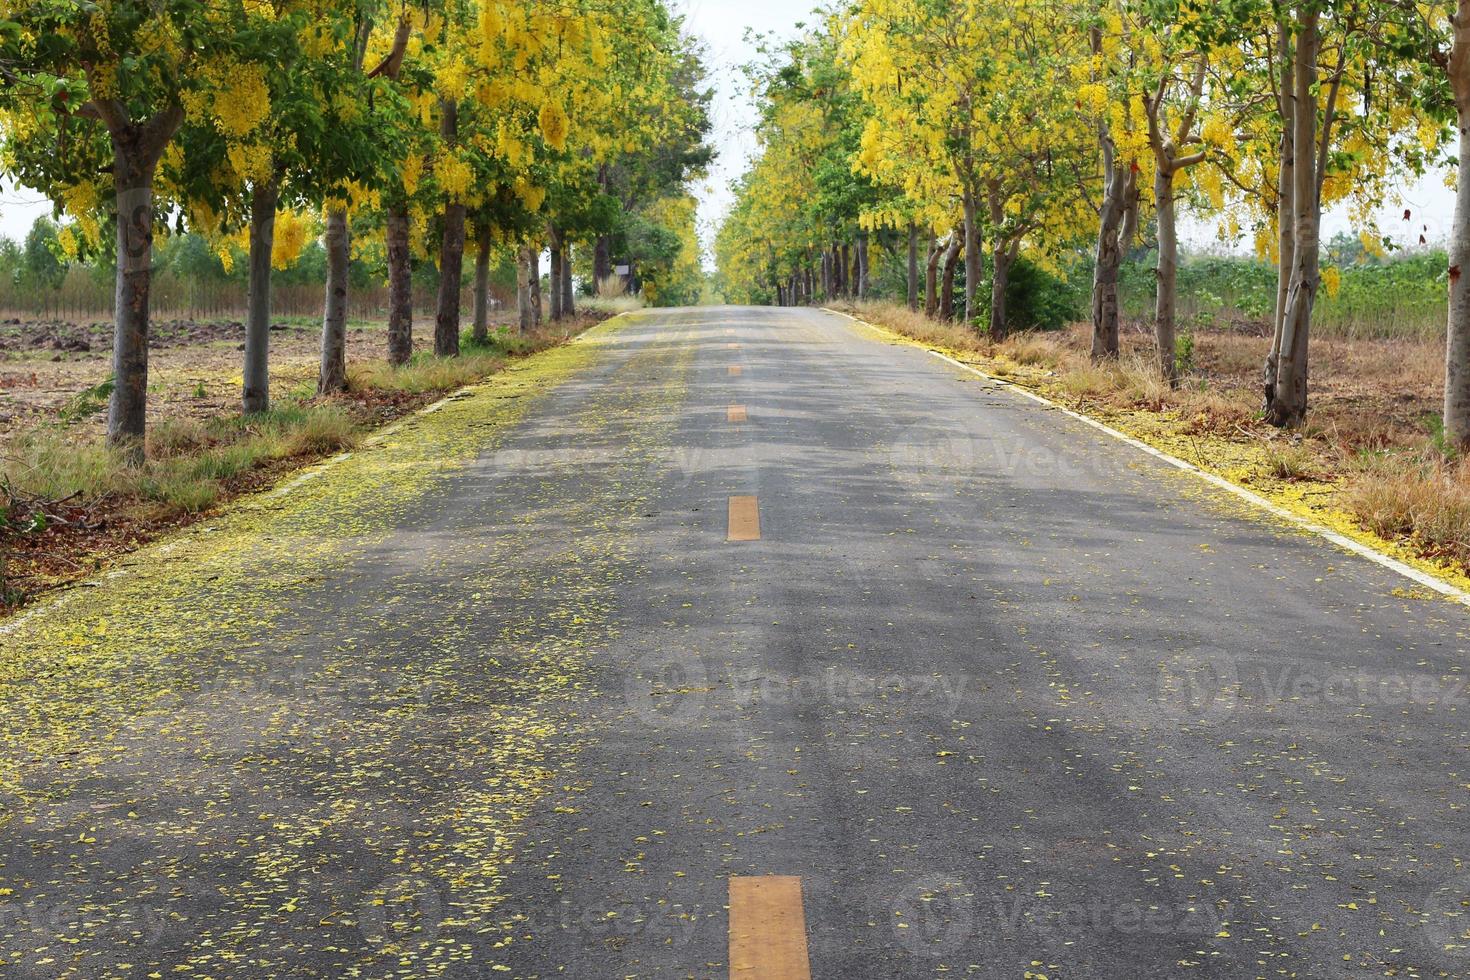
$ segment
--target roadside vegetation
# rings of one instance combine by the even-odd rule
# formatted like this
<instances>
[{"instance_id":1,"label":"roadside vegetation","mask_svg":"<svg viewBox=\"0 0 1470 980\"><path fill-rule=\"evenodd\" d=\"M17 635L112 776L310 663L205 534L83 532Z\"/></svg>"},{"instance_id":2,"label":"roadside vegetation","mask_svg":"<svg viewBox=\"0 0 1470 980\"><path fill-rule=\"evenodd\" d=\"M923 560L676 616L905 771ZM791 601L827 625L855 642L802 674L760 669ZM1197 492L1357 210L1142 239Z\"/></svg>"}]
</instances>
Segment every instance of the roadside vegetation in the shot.
<instances>
[{"instance_id":1,"label":"roadside vegetation","mask_svg":"<svg viewBox=\"0 0 1470 980\"><path fill-rule=\"evenodd\" d=\"M720 291L733 302L838 305L906 335L947 349L1335 526L1462 574L1470 569L1470 283L1470 174L1453 166L1470 141L1470 2L1405 5L1326 2L1227 5L1158 0L1108 0L1104 3L984 2L940 8L914 0L858 0L789 42L768 47L747 72L760 114L760 152L736 187L736 201L717 236ZM1443 246L1431 241L1429 223L1396 196L1409 181L1448 173L1461 199ZM1180 221L1216 231L1220 254L1191 254L1180 246ZM1323 240L1324 213L1347 214L1354 231Z\"/></svg>"}]
</instances>

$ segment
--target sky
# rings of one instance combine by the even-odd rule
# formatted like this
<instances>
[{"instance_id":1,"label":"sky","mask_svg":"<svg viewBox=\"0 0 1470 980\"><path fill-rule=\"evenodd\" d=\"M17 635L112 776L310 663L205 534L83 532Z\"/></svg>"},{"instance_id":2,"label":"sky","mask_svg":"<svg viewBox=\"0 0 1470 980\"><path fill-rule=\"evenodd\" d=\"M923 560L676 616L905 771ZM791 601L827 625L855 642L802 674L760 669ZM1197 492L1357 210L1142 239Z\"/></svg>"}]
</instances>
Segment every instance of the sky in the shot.
<instances>
[{"instance_id":1,"label":"sky","mask_svg":"<svg viewBox=\"0 0 1470 980\"><path fill-rule=\"evenodd\" d=\"M756 57L756 43L746 40L747 32L753 31L785 39L798 33L797 23L815 23L806 0L683 0L673 5L684 13L688 30L703 40L715 94L712 109L718 158L709 176L697 192L700 203L701 236L708 250L716 229L731 200L729 184L743 172L756 147L753 131L756 116L739 68Z\"/></svg>"}]
</instances>

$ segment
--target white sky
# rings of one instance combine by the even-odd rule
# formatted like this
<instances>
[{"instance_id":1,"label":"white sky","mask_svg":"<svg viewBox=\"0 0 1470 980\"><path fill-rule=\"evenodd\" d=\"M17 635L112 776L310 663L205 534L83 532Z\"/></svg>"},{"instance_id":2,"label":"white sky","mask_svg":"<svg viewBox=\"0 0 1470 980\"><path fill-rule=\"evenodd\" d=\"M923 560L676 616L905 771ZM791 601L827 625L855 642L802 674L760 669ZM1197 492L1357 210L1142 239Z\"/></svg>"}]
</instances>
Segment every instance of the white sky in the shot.
<instances>
[{"instance_id":1,"label":"white sky","mask_svg":"<svg viewBox=\"0 0 1470 980\"><path fill-rule=\"evenodd\" d=\"M739 67L757 57L755 44L745 42L748 29L785 39L797 34L796 24L817 22L810 12L817 4L809 0L676 0L674 7L685 14L688 30L703 39L715 95L711 108L715 130L714 141L720 155L708 178L696 192L700 202L701 234L707 249L712 246L715 230L732 200L728 185L743 172L755 148L753 130L755 115Z\"/></svg>"}]
</instances>

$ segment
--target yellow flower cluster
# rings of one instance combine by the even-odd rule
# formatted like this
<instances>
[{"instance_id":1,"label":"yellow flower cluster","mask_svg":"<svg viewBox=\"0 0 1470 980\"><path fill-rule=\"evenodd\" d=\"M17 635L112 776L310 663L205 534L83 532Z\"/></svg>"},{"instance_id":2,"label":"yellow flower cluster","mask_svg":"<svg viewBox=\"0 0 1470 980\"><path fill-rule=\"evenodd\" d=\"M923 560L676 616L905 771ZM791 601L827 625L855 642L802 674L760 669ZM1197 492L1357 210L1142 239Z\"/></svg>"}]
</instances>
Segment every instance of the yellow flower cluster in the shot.
<instances>
[{"instance_id":1,"label":"yellow flower cluster","mask_svg":"<svg viewBox=\"0 0 1470 980\"><path fill-rule=\"evenodd\" d=\"M299 258L308 241L315 236L315 228L308 215L292 210L288 210L279 213L276 218L271 260L273 269L282 270L287 268Z\"/></svg>"},{"instance_id":2,"label":"yellow flower cluster","mask_svg":"<svg viewBox=\"0 0 1470 980\"><path fill-rule=\"evenodd\" d=\"M469 163L461 158L452 154L444 157L436 164L436 174L440 190L451 200L462 201L469 191L473 178L473 170Z\"/></svg>"}]
</instances>

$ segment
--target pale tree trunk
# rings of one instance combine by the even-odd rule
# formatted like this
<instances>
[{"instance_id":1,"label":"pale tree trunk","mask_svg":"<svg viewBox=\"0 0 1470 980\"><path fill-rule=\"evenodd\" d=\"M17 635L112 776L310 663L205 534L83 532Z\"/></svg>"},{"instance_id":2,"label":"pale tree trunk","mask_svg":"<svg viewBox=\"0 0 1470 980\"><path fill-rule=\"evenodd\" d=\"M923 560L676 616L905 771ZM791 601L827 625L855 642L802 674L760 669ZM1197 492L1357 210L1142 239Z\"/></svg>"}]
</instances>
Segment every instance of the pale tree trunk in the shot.
<instances>
[{"instance_id":1,"label":"pale tree trunk","mask_svg":"<svg viewBox=\"0 0 1470 980\"><path fill-rule=\"evenodd\" d=\"M908 230L907 281L907 296L908 308L912 311L917 311L919 307L920 288L919 271L919 230L916 224L911 223Z\"/></svg>"},{"instance_id":2,"label":"pale tree trunk","mask_svg":"<svg viewBox=\"0 0 1470 980\"><path fill-rule=\"evenodd\" d=\"M1098 242L1092 269L1092 361L1115 360L1119 350L1119 301L1117 297L1117 277L1123 262L1122 232L1125 209L1125 184L1131 173L1126 177L1122 167L1110 166L1108 170L1107 187L1103 195L1103 210L1098 221Z\"/></svg>"},{"instance_id":3,"label":"pale tree trunk","mask_svg":"<svg viewBox=\"0 0 1470 980\"><path fill-rule=\"evenodd\" d=\"M248 290L244 356L243 360L242 413L246 415L264 412L269 409L269 343L270 334L272 255L279 186L275 177L253 186L251 197L251 216L249 233Z\"/></svg>"},{"instance_id":4,"label":"pale tree trunk","mask_svg":"<svg viewBox=\"0 0 1470 980\"><path fill-rule=\"evenodd\" d=\"M611 240L609 236L598 236L594 242L593 257L593 295L600 295L603 281L612 274ZM607 165L603 164L599 167L597 179L600 188L604 194L610 192L610 176Z\"/></svg>"},{"instance_id":5,"label":"pale tree trunk","mask_svg":"<svg viewBox=\"0 0 1470 980\"><path fill-rule=\"evenodd\" d=\"M350 235L347 213L344 207L334 206L328 209L324 236L327 264L327 272L319 376L317 389L319 396L345 390L347 385L345 348L346 342L346 320L350 255Z\"/></svg>"},{"instance_id":6,"label":"pale tree trunk","mask_svg":"<svg viewBox=\"0 0 1470 980\"><path fill-rule=\"evenodd\" d=\"M1295 172L1295 111L1293 55L1289 26L1283 18L1278 39L1278 55L1281 66L1280 93L1281 143L1277 185L1278 281L1273 321L1272 345L1264 368L1265 402L1270 403L1276 385L1290 281L1295 262L1295 213L1294 200Z\"/></svg>"},{"instance_id":7,"label":"pale tree trunk","mask_svg":"<svg viewBox=\"0 0 1470 980\"><path fill-rule=\"evenodd\" d=\"M925 288L924 311L927 317L934 317L937 311L938 299L937 295L939 263L944 250L943 244L939 239L931 237L925 271Z\"/></svg>"},{"instance_id":8,"label":"pale tree trunk","mask_svg":"<svg viewBox=\"0 0 1470 980\"><path fill-rule=\"evenodd\" d=\"M490 292L489 287L491 246L488 226L481 225L477 230L477 246L475 266L474 299L474 315L472 337L475 344L482 346L488 343L488 330L490 307Z\"/></svg>"},{"instance_id":9,"label":"pale tree trunk","mask_svg":"<svg viewBox=\"0 0 1470 980\"><path fill-rule=\"evenodd\" d=\"M1133 172L1128 163L1116 160L1116 149L1110 136L1104 131L1101 136L1104 161L1105 187L1099 222L1099 232L1095 253L1094 282L1092 292L1092 335L1091 358L1094 362L1118 358L1120 351L1119 274L1122 261L1121 233L1132 192Z\"/></svg>"},{"instance_id":10,"label":"pale tree trunk","mask_svg":"<svg viewBox=\"0 0 1470 980\"><path fill-rule=\"evenodd\" d=\"M531 306L530 263L528 246L524 246L518 250L516 263L517 277L518 329L523 334L529 332L534 326L534 319Z\"/></svg>"},{"instance_id":11,"label":"pale tree trunk","mask_svg":"<svg viewBox=\"0 0 1470 980\"><path fill-rule=\"evenodd\" d=\"M821 254L821 287L824 300L830 300L832 295L831 280L831 264L830 255L825 249Z\"/></svg>"},{"instance_id":12,"label":"pale tree trunk","mask_svg":"<svg viewBox=\"0 0 1470 980\"><path fill-rule=\"evenodd\" d=\"M866 232L862 232L857 235L855 260L856 266L857 295L859 299L866 299L869 291L869 237Z\"/></svg>"},{"instance_id":13,"label":"pale tree trunk","mask_svg":"<svg viewBox=\"0 0 1470 980\"><path fill-rule=\"evenodd\" d=\"M1447 66L1456 104L1459 135L1459 165L1457 179L1457 197L1452 228L1449 261L1449 303L1447 337L1445 393L1443 419L1445 443L1462 453L1470 450L1470 278L1462 274L1470 262L1470 0L1458 0L1456 14L1453 20L1453 42Z\"/></svg>"},{"instance_id":14,"label":"pale tree trunk","mask_svg":"<svg viewBox=\"0 0 1470 980\"><path fill-rule=\"evenodd\" d=\"M1178 383L1178 366L1176 350L1176 330L1178 250L1175 191L1176 176L1180 171L1196 165L1205 159L1204 148L1180 157L1180 147L1194 140L1191 133L1206 79L1207 62L1204 56L1198 56L1187 103L1180 115L1177 131L1172 138L1166 134L1162 118L1164 101L1168 93L1167 76L1146 104L1150 146L1153 152L1155 167L1154 193L1156 205L1158 240L1158 256L1156 270L1155 336L1160 375L1176 388Z\"/></svg>"},{"instance_id":15,"label":"pale tree trunk","mask_svg":"<svg viewBox=\"0 0 1470 980\"><path fill-rule=\"evenodd\" d=\"M435 355L443 357L459 356L460 310L465 242L465 207L463 203L453 202L445 206L443 217L444 224L440 255L440 276L436 308L435 337Z\"/></svg>"},{"instance_id":16,"label":"pale tree trunk","mask_svg":"<svg viewBox=\"0 0 1470 980\"><path fill-rule=\"evenodd\" d=\"M981 276L981 234L978 203L974 191L966 190L963 196L963 247L965 278L964 297L966 322L972 325L977 324L980 313L978 306L978 293Z\"/></svg>"},{"instance_id":17,"label":"pale tree trunk","mask_svg":"<svg viewBox=\"0 0 1470 980\"><path fill-rule=\"evenodd\" d=\"M562 294L562 313L565 318L575 318L576 312L572 266L572 256L571 249L564 240L561 248L562 258L562 280L561 284Z\"/></svg>"},{"instance_id":18,"label":"pale tree trunk","mask_svg":"<svg viewBox=\"0 0 1470 980\"><path fill-rule=\"evenodd\" d=\"M993 269L989 333L991 338L998 341L1004 339L1007 333L1006 293L1011 269L1019 253L1020 244L1018 240L1010 243L998 242L993 257Z\"/></svg>"},{"instance_id":19,"label":"pale tree trunk","mask_svg":"<svg viewBox=\"0 0 1470 980\"><path fill-rule=\"evenodd\" d=\"M410 242L410 215L406 203L397 203L388 208L386 218L386 244L389 280L388 358L390 365L399 366L407 363L413 355L412 325L413 321L413 296Z\"/></svg>"},{"instance_id":20,"label":"pale tree trunk","mask_svg":"<svg viewBox=\"0 0 1470 980\"><path fill-rule=\"evenodd\" d=\"M345 205L333 205L328 209L323 238L326 255L327 274L324 288L323 325L317 394L322 395L345 391L347 387L346 356L346 324L350 263L350 226ZM400 20L392 50L380 68L391 75L401 63L402 53L407 42L409 21L405 18ZM354 70L361 69L371 31L371 19L364 19L359 25L354 45Z\"/></svg>"},{"instance_id":21,"label":"pale tree trunk","mask_svg":"<svg viewBox=\"0 0 1470 980\"><path fill-rule=\"evenodd\" d=\"M561 280L563 273L560 233L553 227L548 227L550 273L549 278L550 306L550 319L554 322L558 322L563 318Z\"/></svg>"},{"instance_id":22,"label":"pale tree trunk","mask_svg":"<svg viewBox=\"0 0 1470 980\"><path fill-rule=\"evenodd\" d=\"M1304 421L1307 409L1308 339L1312 313L1320 282L1320 197L1317 176L1317 114L1315 104L1318 75L1317 63L1320 41L1318 30L1319 14L1314 6L1303 12L1294 63L1296 111L1293 143L1297 150L1293 171L1294 247L1293 270L1282 325L1275 387L1268 395L1266 420L1279 427L1298 426Z\"/></svg>"},{"instance_id":23,"label":"pale tree trunk","mask_svg":"<svg viewBox=\"0 0 1470 980\"><path fill-rule=\"evenodd\" d=\"M101 110L110 132L114 157L114 186L117 214L113 388L109 404L107 441L131 465L139 465L145 460L152 254L153 183L158 161L183 119L182 109L176 106L161 111L144 124L136 125L127 120L125 106L106 102Z\"/></svg>"},{"instance_id":24,"label":"pale tree trunk","mask_svg":"<svg viewBox=\"0 0 1470 980\"><path fill-rule=\"evenodd\" d=\"M543 315L540 264L540 246L534 246L528 249L528 274L529 294L532 317L532 326L537 329L541 328Z\"/></svg>"},{"instance_id":25,"label":"pale tree trunk","mask_svg":"<svg viewBox=\"0 0 1470 980\"><path fill-rule=\"evenodd\" d=\"M1156 293L1155 341L1161 376L1174 388L1178 382L1178 366L1176 354L1176 328L1178 252L1173 170L1157 166L1155 174L1155 195L1158 245Z\"/></svg>"},{"instance_id":26,"label":"pale tree trunk","mask_svg":"<svg viewBox=\"0 0 1470 980\"><path fill-rule=\"evenodd\" d=\"M853 293L853 280L851 274L852 265L851 250L849 244L843 243L841 247L841 266L842 290L844 297L851 298Z\"/></svg>"},{"instance_id":27,"label":"pale tree trunk","mask_svg":"<svg viewBox=\"0 0 1470 980\"><path fill-rule=\"evenodd\" d=\"M1003 339L1007 331L1006 294L1010 270L1020 247L1020 233L1016 232L1011 240L998 235L993 250L991 305L989 323L989 334L994 341ZM989 218L993 227L999 229L1003 227L1005 215L998 187L992 183L988 195Z\"/></svg>"},{"instance_id":28,"label":"pale tree trunk","mask_svg":"<svg viewBox=\"0 0 1470 980\"><path fill-rule=\"evenodd\" d=\"M956 229L951 235L949 244L943 256L942 280L939 315L942 320L949 321L954 318L954 300L955 272L960 253L962 249L963 229Z\"/></svg>"}]
</instances>

